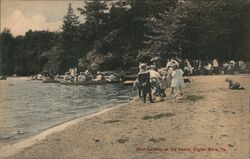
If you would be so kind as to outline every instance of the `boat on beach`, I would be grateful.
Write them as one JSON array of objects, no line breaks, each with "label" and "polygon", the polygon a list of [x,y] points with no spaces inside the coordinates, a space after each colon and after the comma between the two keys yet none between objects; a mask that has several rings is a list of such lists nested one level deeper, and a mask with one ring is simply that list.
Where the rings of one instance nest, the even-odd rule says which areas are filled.
[{"label": "boat on beach", "polygon": [[7,77],[5,76],[0,76],[0,80],[7,80]]},{"label": "boat on beach", "polygon": [[134,81],[132,80],[127,80],[122,83],[122,84],[126,86],[133,86]]},{"label": "boat on beach", "polygon": [[119,80],[114,80],[112,81],[106,80],[106,84],[118,84],[122,82]]},{"label": "boat on beach", "polygon": [[99,72],[103,77],[106,82],[106,84],[116,84],[121,83],[122,80],[119,73],[115,71],[106,71],[102,72]]},{"label": "boat on beach", "polygon": [[37,75],[33,76],[32,75],[31,80],[43,80],[43,76],[40,74]]},{"label": "boat on beach", "polygon": [[60,83],[60,81],[55,79],[43,79],[43,81],[42,79],[43,83]]},{"label": "boat on beach", "polygon": [[105,85],[106,83],[106,81],[105,80],[93,81],[95,80],[91,80],[87,81],[78,82],[66,81],[60,81],[60,84],[67,85]]}]

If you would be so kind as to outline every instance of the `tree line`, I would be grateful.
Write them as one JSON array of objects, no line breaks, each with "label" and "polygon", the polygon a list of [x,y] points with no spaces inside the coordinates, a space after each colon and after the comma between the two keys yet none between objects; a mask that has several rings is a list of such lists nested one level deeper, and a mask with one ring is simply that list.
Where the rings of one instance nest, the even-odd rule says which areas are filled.
[{"label": "tree line", "polygon": [[[44,31],[27,31],[24,36],[20,36],[14,37],[9,29],[4,29],[0,34],[0,74],[16,75],[30,75],[39,73],[45,70],[54,74],[59,73],[63,73],[71,67],[77,67],[81,70],[89,69],[110,70],[125,70],[132,66],[137,66],[139,62],[148,62],[153,56],[160,56],[164,59],[176,56],[183,58],[208,60],[215,58],[222,60],[241,59],[245,60],[250,59],[250,2],[246,1],[230,0],[207,1],[199,0],[157,0],[93,0],[89,1],[85,0],[84,5],[74,10],[69,2],[67,14],[64,16],[61,31],[56,32]],[[77,12],[86,19],[81,23],[75,12]]]}]

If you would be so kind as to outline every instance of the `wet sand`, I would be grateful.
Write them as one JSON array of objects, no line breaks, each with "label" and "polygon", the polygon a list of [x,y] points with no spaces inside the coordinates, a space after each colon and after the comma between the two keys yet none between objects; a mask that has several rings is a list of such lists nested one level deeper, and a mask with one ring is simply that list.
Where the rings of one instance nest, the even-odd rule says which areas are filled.
[{"label": "wet sand", "polygon": [[[193,159],[219,159],[223,158],[232,159],[245,159],[249,158],[249,148],[250,102],[250,75],[223,76],[202,76],[192,77],[191,83],[186,86],[183,100],[177,100],[168,95],[164,102],[158,102],[151,104],[144,104],[137,100],[132,103],[107,110],[104,112],[76,120],[54,128],[48,130],[39,135],[33,137],[34,140],[28,139],[13,145],[9,145],[0,149],[0,158],[10,155],[8,158],[15,159],[29,159],[33,158],[40,159],[67,159],[71,158],[80,159],[128,159],[137,158],[150,159],[154,158],[161,159],[180,159],[184,158]],[[245,90],[227,90],[228,84],[224,81],[226,77],[230,77],[241,83]]]}]

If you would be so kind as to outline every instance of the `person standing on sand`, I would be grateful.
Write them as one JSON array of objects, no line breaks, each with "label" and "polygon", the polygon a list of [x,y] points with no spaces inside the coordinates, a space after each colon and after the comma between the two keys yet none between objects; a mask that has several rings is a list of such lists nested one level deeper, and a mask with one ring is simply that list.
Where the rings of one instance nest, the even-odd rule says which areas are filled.
[{"label": "person standing on sand", "polygon": [[161,77],[161,86],[160,84],[161,88],[162,97],[166,97],[166,93],[165,92],[168,87],[168,83],[167,74],[168,76],[167,72],[167,68],[162,68],[157,71],[160,73]]},{"label": "person standing on sand", "polygon": [[138,91],[139,98],[142,98],[142,94],[141,96],[142,92],[141,94],[142,90],[140,84],[138,80],[138,77],[133,83],[133,91],[135,91],[137,87]]},{"label": "person standing on sand", "polygon": [[157,72],[157,68],[153,65],[151,65],[151,67],[148,71],[150,75],[150,79],[151,87],[153,91],[153,95],[159,96],[161,101],[163,101],[163,97],[162,84],[162,78],[160,73],[158,72],[159,70]]},{"label": "person standing on sand", "polygon": [[167,63],[167,67],[166,65],[167,71],[167,88],[168,88],[171,87],[171,93],[170,94],[170,95],[174,94],[174,88],[170,86],[172,85],[171,84],[172,79],[171,75],[173,71],[173,67],[171,66],[174,66],[170,63]]},{"label": "person standing on sand", "polygon": [[212,73],[212,69],[213,67],[211,63],[209,61],[208,64],[206,67],[206,75],[211,75]]},{"label": "person standing on sand", "polygon": [[184,83],[183,74],[184,74],[182,70],[177,68],[179,67],[176,65],[173,66],[173,71],[171,75],[172,76],[171,87],[175,88],[174,89],[174,97],[177,97],[179,92],[180,92],[181,97],[183,94]]},{"label": "person standing on sand", "polygon": [[213,73],[215,74],[219,74],[220,70],[219,67],[219,63],[217,59],[214,59],[213,62]]},{"label": "person standing on sand", "polygon": [[138,80],[142,90],[143,96],[143,100],[145,104],[146,102],[147,93],[149,95],[149,99],[150,103],[153,103],[151,91],[150,76],[150,74],[148,70],[147,72],[147,68],[146,64],[143,63],[139,65],[140,72],[138,74]]}]

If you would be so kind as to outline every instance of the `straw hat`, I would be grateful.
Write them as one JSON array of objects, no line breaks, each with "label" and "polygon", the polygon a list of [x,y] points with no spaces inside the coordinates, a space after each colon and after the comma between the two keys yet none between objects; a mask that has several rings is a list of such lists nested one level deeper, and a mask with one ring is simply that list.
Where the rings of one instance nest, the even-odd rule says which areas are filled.
[{"label": "straw hat", "polygon": [[174,64],[172,67],[172,68],[177,69],[179,68],[177,64]]},{"label": "straw hat", "polygon": [[141,63],[139,66],[140,72],[145,72],[147,69],[147,65],[145,63]]},{"label": "straw hat", "polygon": [[156,66],[155,65],[151,65],[150,68],[154,70],[155,68],[156,70]]}]

